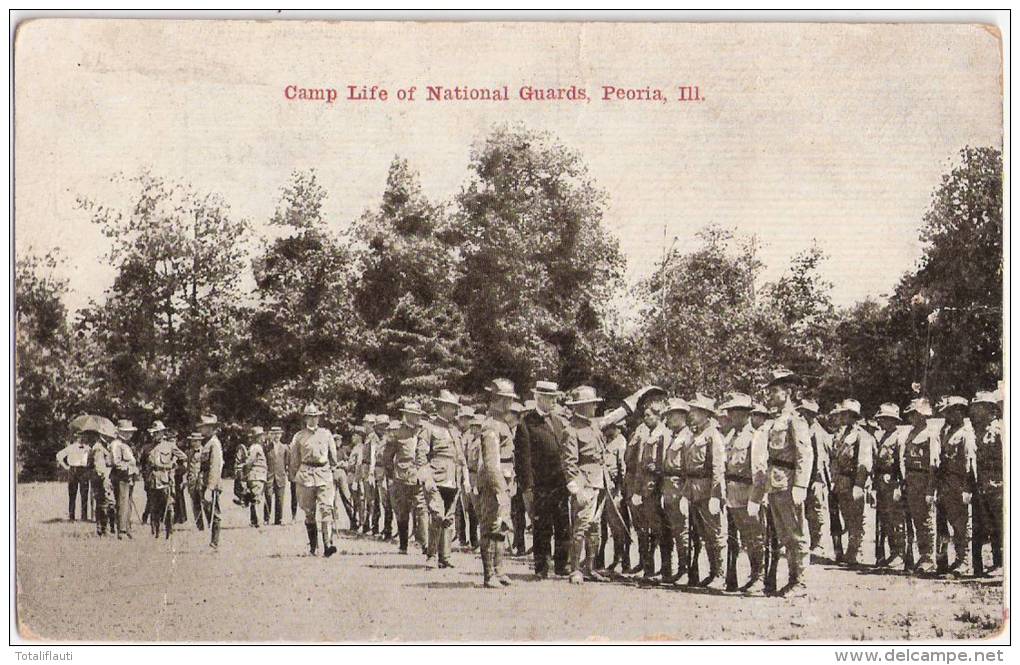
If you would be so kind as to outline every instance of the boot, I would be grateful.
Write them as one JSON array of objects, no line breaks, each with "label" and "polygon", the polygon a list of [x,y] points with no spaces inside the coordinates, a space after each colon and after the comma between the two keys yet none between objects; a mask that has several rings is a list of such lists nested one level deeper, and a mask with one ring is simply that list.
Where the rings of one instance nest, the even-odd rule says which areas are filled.
[{"label": "boot", "polygon": [[673,563],[672,559],[673,551],[673,547],[666,548],[660,547],[661,565],[660,573],[657,578],[658,581],[664,583],[671,583],[673,580]]},{"label": "boot", "polygon": [[608,582],[608,578],[601,574],[595,565],[596,553],[599,548],[598,538],[597,537],[588,539],[586,546],[586,558],[585,567],[587,570],[587,578],[596,582]]},{"label": "boot", "polygon": [[750,563],[750,577],[748,581],[738,589],[741,591],[751,591],[762,581],[762,562],[761,551],[755,551],[753,550],[748,552]]},{"label": "boot", "polygon": [[[645,567],[647,543],[647,538],[644,534],[638,533],[638,562],[633,566],[626,565],[623,572],[629,575],[635,575],[642,572]],[[629,562],[629,547],[626,553],[628,562]]]},{"label": "boot", "polygon": [[480,551],[483,567],[483,586],[487,588],[500,588],[501,586],[498,580],[495,579],[493,573],[493,556],[494,550],[490,546],[490,541],[487,539],[483,539],[480,545]]},{"label": "boot", "polygon": [[503,573],[502,566],[505,548],[502,541],[498,540],[492,540],[490,545],[493,551],[492,556],[492,570],[494,578],[501,586],[511,586],[512,582],[508,576]]},{"label": "boot", "polygon": [[221,526],[219,519],[215,519],[212,523],[211,528],[211,540],[210,545],[214,550],[218,548],[219,543]]},{"label": "boot", "polygon": [[337,552],[337,548],[332,543],[332,528],[330,522],[323,522],[321,527],[322,535],[324,557],[328,558]]},{"label": "boot", "polygon": [[316,524],[306,524],[306,528],[309,546],[309,554],[313,556],[317,555],[318,533],[318,528]]},{"label": "boot", "polygon": [[621,572],[625,573],[631,569],[630,550],[631,542],[629,537],[626,542],[621,545],[621,555],[620,562]]},{"label": "boot", "polygon": [[[402,554],[407,554],[408,542],[408,524],[405,522],[398,522],[397,526],[399,545],[399,552]],[[388,534],[384,534],[384,540],[389,538]]]},{"label": "boot", "polygon": [[657,548],[657,537],[649,534],[646,538],[643,558],[644,560],[643,575],[644,579],[649,580],[653,578],[656,574],[654,562],[654,553]]}]

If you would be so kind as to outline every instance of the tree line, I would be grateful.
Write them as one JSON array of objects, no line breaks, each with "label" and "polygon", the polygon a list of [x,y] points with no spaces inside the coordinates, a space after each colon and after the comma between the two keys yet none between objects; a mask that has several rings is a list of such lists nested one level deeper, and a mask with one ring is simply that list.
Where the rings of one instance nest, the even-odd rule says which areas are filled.
[{"label": "tree line", "polygon": [[303,402],[317,400],[341,432],[356,413],[390,411],[404,398],[426,398],[444,387],[472,396],[494,375],[508,376],[520,386],[548,377],[567,387],[588,382],[612,401],[640,384],[657,383],[678,394],[738,390],[753,393],[771,368],[784,364],[805,376],[813,394],[826,402],[852,394],[871,410],[883,401],[903,402],[918,392],[934,395],[993,387],[1002,374],[1002,160],[997,148],[965,148],[934,190],[931,203],[919,225],[925,255],[883,302],[870,298],[846,307],[835,307],[823,273],[825,256],[814,243],[803,247],[776,281],[763,282],[759,239],[716,225],[703,228],[692,246],[669,248],[648,276],[629,288],[624,279],[625,258],[602,218],[608,196],[591,177],[581,155],[548,134],[509,124],[496,127],[471,147],[468,171],[459,192],[448,200],[430,200],[422,193],[418,174],[404,158],[392,160],[380,203],[348,224],[324,217],[328,189],[313,169],[293,172],[281,189],[276,209],[259,234],[219,195],[148,172],[126,178],[134,193],[130,206],[116,207],[83,195],[77,205],[109,239],[108,260],[117,273],[105,296],[71,315],[64,304],[69,284],[56,276],[60,253],[18,252],[15,272],[17,462],[21,479],[47,478],[55,472],[54,455],[67,441],[67,422],[81,411],[148,422],[156,416],[181,433],[190,431],[196,414],[210,410],[229,423],[290,422]]}]

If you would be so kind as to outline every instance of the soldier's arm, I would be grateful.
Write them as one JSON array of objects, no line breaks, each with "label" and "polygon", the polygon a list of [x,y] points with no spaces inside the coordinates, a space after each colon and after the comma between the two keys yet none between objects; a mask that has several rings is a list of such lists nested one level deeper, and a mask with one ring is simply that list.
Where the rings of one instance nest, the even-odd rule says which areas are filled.
[{"label": "soldier's arm", "polygon": [[875,439],[870,434],[866,434],[859,438],[858,445],[857,465],[855,473],[855,485],[863,489],[867,487],[868,478],[870,477],[873,464],[873,454],[876,444]]},{"label": "soldier's arm", "polygon": [[752,485],[749,500],[754,503],[761,504],[766,493],[768,474],[768,437],[766,428],[758,428],[753,432],[749,451],[751,465]]},{"label": "soldier's arm", "polygon": [[499,490],[506,491],[506,482],[500,466],[499,437],[495,429],[489,428],[483,431],[480,446],[480,465],[479,474],[480,480],[484,479],[489,485]]},{"label": "soldier's arm", "polygon": [[515,461],[519,456],[520,461],[518,474],[520,486],[523,491],[527,491],[532,489],[534,483],[533,476],[531,452],[530,431],[528,425],[523,420],[519,425],[515,437]]},{"label": "soldier's arm", "polygon": [[581,474],[578,465],[578,459],[579,443],[576,432],[572,427],[567,427],[564,432],[564,439],[560,448],[562,464],[567,483],[567,489],[572,494],[576,493],[580,486]]},{"label": "soldier's arm", "polygon": [[709,443],[710,447],[711,461],[710,469],[711,483],[711,497],[723,500],[725,493],[725,464],[726,456],[723,436],[716,429],[713,434]]},{"label": "soldier's arm", "polygon": [[806,421],[800,418],[792,418],[788,426],[789,436],[794,437],[795,467],[793,478],[793,486],[806,489],[810,486],[813,451],[811,443],[811,433]]}]

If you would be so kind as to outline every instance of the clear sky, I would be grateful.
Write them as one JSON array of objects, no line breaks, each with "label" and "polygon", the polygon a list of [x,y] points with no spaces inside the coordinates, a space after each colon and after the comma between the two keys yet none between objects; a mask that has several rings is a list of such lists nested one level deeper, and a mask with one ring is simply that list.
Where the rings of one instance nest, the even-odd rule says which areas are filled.
[{"label": "clear sky", "polygon": [[[103,261],[107,241],[74,204],[79,194],[116,206],[126,203],[125,192],[109,181],[114,173],[134,174],[145,168],[224,195],[236,214],[264,226],[291,171],[315,167],[329,193],[327,218],[340,227],[379,202],[390,160],[399,153],[419,169],[426,194],[437,199],[453,197],[465,179],[469,146],[497,122],[516,121],[551,132],[581,152],[598,184],[610,194],[604,223],[620,240],[632,281],[648,273],[663,252],[664,236],[682,246],[705,224],[717,223],[761,236],[768,279],[784,267],[790,256],[816,240],[830,257],[823,268],[839,305],[886,293],[919,258],[918,229],[932,192],[964,145],[1002,146],[1000,55],[997,35],[979,26],[926,25],[716,24],[370,24],[50,20],[24,23],[16,41],[16,251],[60,247],[68,257],[72,309],[101,296],[114,274]],[[310,102],[285,100],[284,87],[337,88],[342,98],[349,83],[388,88],[388,102]],[[426,102],[426,85],[510,88],[510,102]],[[520,102],[516,91],[522,86],[585,88],[592,102]],[[670,102],[601,102],[602,85],[665,90]],[[698,84],[704,102],[676,103],[677,87]],[[398,102],[396,90],[416,85],[415,102]]]}]

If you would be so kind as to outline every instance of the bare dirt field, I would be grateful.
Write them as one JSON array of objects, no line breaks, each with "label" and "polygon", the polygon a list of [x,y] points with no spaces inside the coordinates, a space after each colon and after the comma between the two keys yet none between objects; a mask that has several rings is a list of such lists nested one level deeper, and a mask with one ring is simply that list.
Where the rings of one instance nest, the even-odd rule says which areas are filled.
[{"label": "bare dirt field", "polygon": [[[455,569],[425,571],[421,553],[400,556],[394,543],[342,533],[338,554],[330,559],[307,557],[305,532],[300,520],[277,527],[249,528],[246,511],[225,500],[221,551],[210,552],[207,533],[185,524],[170,541],[153,539],[147,527],[134,526],[134,540],[96,537],[92,522],[67,522],[65,486],[54,482],[17,486],[17,608],[22,637],[54,641],[265,641],[269,642],[693,640],[734,641],[799,639],[829,642],[868,640],[939,640],[988,638],[1001,629],[1003,617],[1003,580],[923,580],[896,574],[846,571],[823,563],[811,566],[808,598],[795,600],[640,586],[625,582],[572,586],[563,578],[532,581],[529,558],[507,558],[514,586],[503,590],[482,589],[480,559],[472,552],[454,552]],[[140,509],[145,499],[135,496]]]}]

